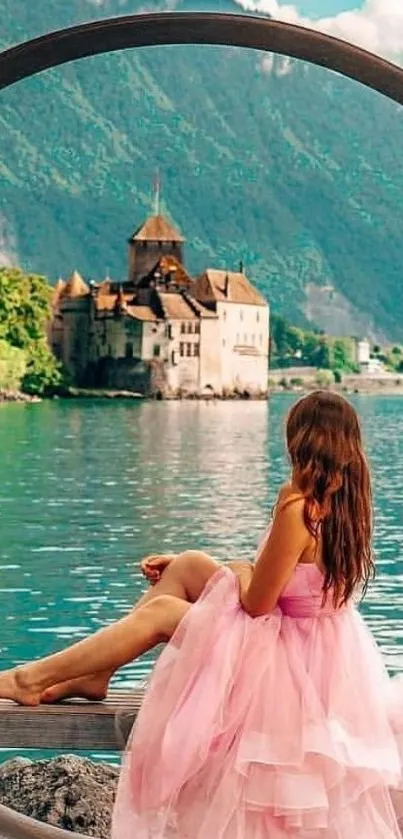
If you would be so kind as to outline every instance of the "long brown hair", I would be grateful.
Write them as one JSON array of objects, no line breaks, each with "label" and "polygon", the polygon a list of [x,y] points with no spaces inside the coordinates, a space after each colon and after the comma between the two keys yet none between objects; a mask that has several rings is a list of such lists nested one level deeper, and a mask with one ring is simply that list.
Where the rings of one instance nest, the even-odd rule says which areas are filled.
[{"label": "long brown hair", "polygon": [[322,539],[322,562],[324,570],[324,597],[332,589],[335,605],[344,605],[358,587],[362,586],[364,593],[374,572],[374,564],[371,545],[372,535],[372,496],[370,474],[363,449],[359,421],[356,413],[348,401],[337,394],[326,391],[317,391],[299,400],[290,411],[287,424],[287,444],[296,484],[305,498],[304,518],[308,530],[318,540],[320,532]]}]

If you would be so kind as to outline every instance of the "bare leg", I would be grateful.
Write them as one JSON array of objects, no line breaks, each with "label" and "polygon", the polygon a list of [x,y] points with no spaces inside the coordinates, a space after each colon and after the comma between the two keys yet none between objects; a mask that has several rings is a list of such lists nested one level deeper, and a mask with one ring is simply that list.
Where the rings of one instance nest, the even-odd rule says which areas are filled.
[{"label": "bare leg", "polygon": [[[102,698],[105,694],[110,676],[119,668],[162,641],[169,639],[177,624],[188,608],[187,604],[195,602],[210,577],[221,566],[206,554],[190,551],[179,555],[166,569],[159,582],[146,593],[128,616],[62,652],[17,669],[0,674],[0,697],[11,698],[24,704],[38,704],[42,695],[45,701],[53,701],[71,695],[95,699]],[[162,631],[160,624],[162,619],[172,627],[172,632]],[[161,602],[169,613],[162,613]],[[91,674],[89,675],[87,662],[91,662]]]},{"label": "bare leg", "polygon": [[[149,588],[135,605],[133,611],[140,608],[162,594],[172,595],[192,604],[197,600],[209,579],[219,568],[220,564],[207,554],[200,551],[187,551],[175,556],[163,573],[160,580],[153,586]],[[110,680],[117,668],[105,672],[91,673],[77,679],[64,680],[46,689],[41,697],[41,702],[46,703],[56,702],[69,697],[81,697],[94,701],[100,701],[106,697]]]},{"label": "bare leg", "polygon": [[44,690],[64,678],[71,679],[86,675],[88,671],[88,662],[91,662],[91,668],[94,673],[112,671],[136,658],[156,645],[170,638],[190,606],[181,599],[167,595],[161,595],[113,624],[78,642],[65,650],[9,671],[3,671],[0,675],[0,697],[12,699],[24,705],[37,705]]}]

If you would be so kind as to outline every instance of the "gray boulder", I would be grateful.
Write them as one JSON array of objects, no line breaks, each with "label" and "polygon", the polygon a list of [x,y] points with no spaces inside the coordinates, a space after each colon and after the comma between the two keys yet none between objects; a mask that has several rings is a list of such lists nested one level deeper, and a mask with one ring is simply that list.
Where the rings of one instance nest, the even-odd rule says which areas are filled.
[{"label": "gray boulder", "polygon": [[119,768],[103,763],[95,763],[85,758],[72,755],[67,755],[51,759],[33,762],[22,758],[12,759],[0,765],[0,803],[22,814],[54,826],[101,839],[109,839],[112,812],[119,772]]}]

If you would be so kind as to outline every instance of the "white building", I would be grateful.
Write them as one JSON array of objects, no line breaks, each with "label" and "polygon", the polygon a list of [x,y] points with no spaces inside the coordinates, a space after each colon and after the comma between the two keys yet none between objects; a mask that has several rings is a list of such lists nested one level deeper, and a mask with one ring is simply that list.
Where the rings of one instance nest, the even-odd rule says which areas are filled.
[{"label": "white building", "polygon": [[224,392],[265,392],[267,388],[269,331],[269,307],[265,299],[249,281],[243,272],[228,272],[208,269],[195,281],[194,295],[202,304],[215,312],[218,318],[218,337],[216,348],[221,370],[221,385]]},{"label": "white building", "polygon": [[371,356],[371,350],[369,341],[366,339],[356,340],[356,362],[360,367],[365,368],[370,364]]}]

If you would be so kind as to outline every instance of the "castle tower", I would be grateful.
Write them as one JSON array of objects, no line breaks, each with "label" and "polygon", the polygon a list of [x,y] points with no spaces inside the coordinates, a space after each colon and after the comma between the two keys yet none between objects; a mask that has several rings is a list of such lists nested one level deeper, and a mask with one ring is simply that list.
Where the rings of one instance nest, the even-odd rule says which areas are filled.
[{"label": "castle tower", "polygon": [[172,256],[181,264],[183,264],[183,251],[184,239],[165,217],[160,214],[149,217],[141,227],[137,229],[129,240],[129,263],[128,278],[129,282],[136,284],[153,270],[161,257]]}]

